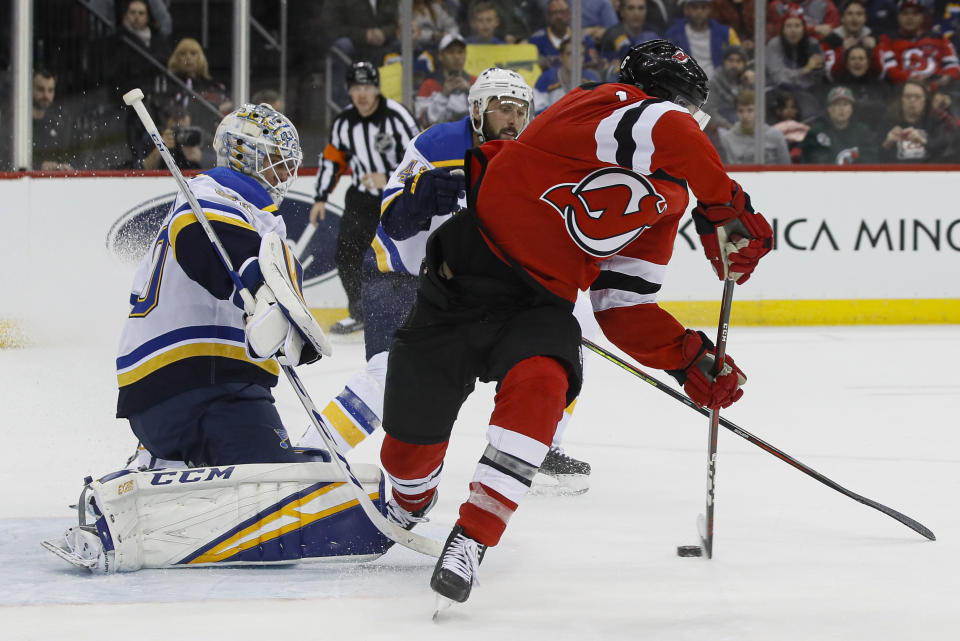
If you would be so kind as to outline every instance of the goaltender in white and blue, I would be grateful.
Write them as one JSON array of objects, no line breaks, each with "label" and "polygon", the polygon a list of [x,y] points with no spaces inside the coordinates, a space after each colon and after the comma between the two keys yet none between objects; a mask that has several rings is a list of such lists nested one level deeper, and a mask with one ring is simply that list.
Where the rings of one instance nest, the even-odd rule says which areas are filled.
[{"label": "goaltender in white and blue", "polygon": [[[285,244],[286,228],[276,209],[296,177],[302,158],[298,133],[288,118],[268,105],[245,104],[224,118],[214,136],[218,167],[195,176],[187,184],[247,290],[254,293],[255,312],[247,314],[234,282],[184,194],[179,194],[135,276],[117,361],[119,396],[116,416],[126,418],[152,464],[138,470],[125,470],[86,482],[79,508],[80,525],[67,531],[64,541],[45,542],[45,547],[77,566],[107,572],[153,567],[287,562],[330,556],[375,557],[387,550],[388,542],[355,505],[327,452],[293,447],[269,390],[277,384],[280,367],[274,357],[282,354],[292,366],[315,362],[321,354],[306,336],[323,335],[319,327],[300,327],[294,319],[305,315],[285,313],[293,305],[303,306],[302,268]],[[354,472],[383,512],[382,472],[374,465],[354,465]]]}]

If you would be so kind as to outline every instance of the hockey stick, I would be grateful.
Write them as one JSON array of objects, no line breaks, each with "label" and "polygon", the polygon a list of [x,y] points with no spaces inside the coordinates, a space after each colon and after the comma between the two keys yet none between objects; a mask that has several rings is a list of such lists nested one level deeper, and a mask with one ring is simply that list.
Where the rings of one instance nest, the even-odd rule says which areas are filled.
[{"label": "hockey stick", "polygon": [[[345,482],[351,485],[356,500],[371,522],[388,538],[399,544],[432,557],[439,557],[442,550],[442,543],[404,529],[389,521],[373,504],[359,480],[354,475],[349,464],[340,452],[335,442],[326,429],[315,406],[295,370],[284,358],[278,358],[281,367],[332,455],[332,460],[337,466]],[[255,303],[253,296],[241,281],[217,235],[175,163],[156,126],[142,101],[144,96],[140,89],[134,89],[123,96],[124,102],[134,109],[157,148],[213,246],[220,260],[236,287],[244,303],[247,313],[252,313]]]},{"label": "hockey stick", "polygon": [[[919,522],[897,511],[845,488],[784,452],[759,438],[725,418],[721,417],[718,423],[732,432],[827,486],[861,503],[877,510],[900,522],[930,540],[936,540],[934,533]],[[586,338],[581,340],[585,347],[634,375],[650,385],[672,397],[705,416],[709,414],[709,411],[697,405],[683,393],[649,375],[637,367]]]},{"label": "hockey stick", "polygon": [[[718,410],[708,411],[709,419],[708,461],[705,516],[701,514],[698,520],[698,527],[704,552],[707,559],[712,559],[714,532],[715,489],[718,434],[720,415]],[[727,338],[735,281],[727,277],[724,284],[716,344],[715,360],[713,372],[714,377],[718,376],[724,365]]]}]

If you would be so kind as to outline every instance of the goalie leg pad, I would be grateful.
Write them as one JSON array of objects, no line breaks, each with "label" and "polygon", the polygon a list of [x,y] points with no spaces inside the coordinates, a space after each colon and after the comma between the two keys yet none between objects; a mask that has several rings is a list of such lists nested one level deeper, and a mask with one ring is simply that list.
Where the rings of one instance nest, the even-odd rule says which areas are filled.
[{"label": "goalie leg pad", "polygon": [[[388,550],[390,542],[375,528],[357,504],[348,483],[344,483],[336,464],[312,462],[308,463],[258,464],[137,472],[121,471],[88,483],[81,501],[90,503],[97,516],[96,526],[100,547],[90,537],[91,527],[72,528],[59,552],[45,546],[69,562],[101,572],[130,571],[146,568],[195,567],[218,565],[259,565],[296,562],[302,560],[371,560]],[[352,469],[379,510],[385,512],[382,471],[374,465],[355,464]],[[85,566],[67,557],[64,551],[82,561]],[[70,545],[71,533],[76,544]],[[85,533],[78,538],[77,529]]]}]

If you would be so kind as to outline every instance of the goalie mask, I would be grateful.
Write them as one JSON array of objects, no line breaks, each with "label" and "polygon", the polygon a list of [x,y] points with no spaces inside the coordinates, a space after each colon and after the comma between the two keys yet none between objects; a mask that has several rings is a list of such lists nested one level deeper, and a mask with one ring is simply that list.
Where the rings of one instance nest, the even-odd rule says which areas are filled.
[{"label": "goalie mask", "polygon": [[[471,124],[481,143],[488,141],[484,131],[485,117],[491,101],[496,98],[504,108],[516,108],[521,115],[518,131],[518,136],[529,123],[533,107],[533,91],[522,77],[516,72],[495,67],[484,70],[477,78],[468,92],[468,103],[471,115]],[[479,119],[475,117],[474,113],[479,113]]]},{"label": "goalie mask", "polygon": [[225,116],[216,130],[213,145],[217,155],[217,165],[229,168],[254,177],[267,189],[276,205],[281,203],[288,189],[295,179],[302,160],[302,154],[297,130],[288,118],[268,105],[243,104],[240,108]]}]

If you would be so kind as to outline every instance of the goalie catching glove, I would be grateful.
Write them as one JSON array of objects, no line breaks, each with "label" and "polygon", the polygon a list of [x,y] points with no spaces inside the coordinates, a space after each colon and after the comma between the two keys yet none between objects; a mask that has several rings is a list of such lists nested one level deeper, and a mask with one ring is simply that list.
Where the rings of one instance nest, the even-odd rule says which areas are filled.
[{"label": "goalie catching glove", "polygon": [[763,215],[754,211],[748,195],[738,185],[729,204],[720,205],[707,205],[699,201],[692,213],[696,229],[706,256],[720,279],[731,278],[740,285],[747,281],[761,258],[773,249],[773,231]]},{"label": "goalie catching glove", "polygon": [[718,376],[713,375],[715,360],[715,346],[704,333],[686,330],[681,347],[683,356],[690,359],[689,364],[684,369],[667,370],[683,387],[690,399],[701,406],[713,410],[728,407],[741,398],[743,394],[741,387],[746,381],[746,376],[729,355],[725,355],[723,366]]}]

